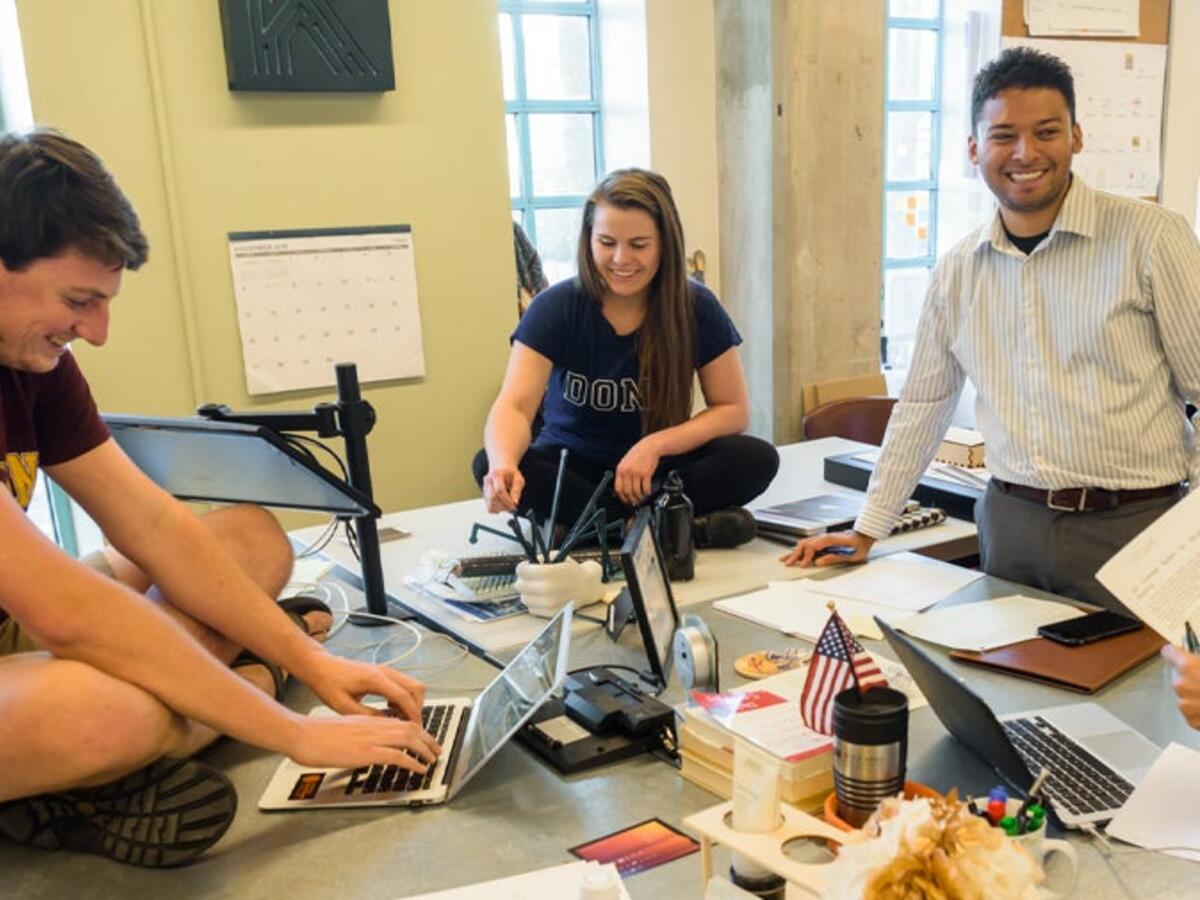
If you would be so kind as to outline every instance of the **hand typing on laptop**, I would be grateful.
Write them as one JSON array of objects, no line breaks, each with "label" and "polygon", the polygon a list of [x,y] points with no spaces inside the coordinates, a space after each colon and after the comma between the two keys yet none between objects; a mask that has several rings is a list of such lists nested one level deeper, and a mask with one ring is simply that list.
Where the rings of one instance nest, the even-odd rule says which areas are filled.
[{"label": "hand typing on laptop", "polygon": [[1165,644],[1162,649],[1161,653],[1165,660],[1174,668],[1173,685],[1178,698],[1180,711],[1191,727],[1200,729],[1200,655],[1189,653],[1172,644]]},{"label": "hand typing on laptop", "polygon": [[786,565],[806,567],[813,566],[822,567],[864,562],[875,541],[870,537],[855,531],[828,533],[800,540],[792,550],[778,558]]}]

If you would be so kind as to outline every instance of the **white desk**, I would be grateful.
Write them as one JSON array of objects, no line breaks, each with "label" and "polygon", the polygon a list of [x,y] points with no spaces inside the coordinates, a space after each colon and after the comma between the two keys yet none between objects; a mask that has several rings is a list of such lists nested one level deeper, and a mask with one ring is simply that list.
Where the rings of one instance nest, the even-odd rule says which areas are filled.
[{"label": "white desk", "polygon": [[[415,569],[429,549],[466,556],[494,552],[513,552],[513,543],[482,532],[476,545],[467,543],[472,523],[479,521],[505,531],[505,517],[485,514],[481,498],[388,514],[379,521],[381,526],[395,525],[411,531],[411,537],[390,541],[381,545],[381,560],[387,594],[434,626],[450,632],[479,651],[496,657],[525,644],[541,626],[542,620],[521,616],[485,623],[468,622],[438,600],[404,585],[404,576]],[[758,538],[742,547],[729,550],[703,550],[697,556],[694,580],[672,585],[677,605],[683,608],[763,587],[768,581],[808,577],[814,570],[782,567],[777,558],[787,548]],[[870,448],[863,444],[838,438],[825,438],[781,447],[781,470],[767,491],[753,502],[758,507],[828,492],[860,494],[823,480],[823,461],[826,456]],[[872,556],[959,542],[975,536],[974,524],[951,518],[943,524],[898,535],[876,543]],[[323,555],[355,575],[360,568],[349,547],[337,538],[326,547]],[[317,539],[324,526],[316,526],[291,533],[297,546],[307,546]],[[598,628],[595,624],[576,620],[576,634]]]}]

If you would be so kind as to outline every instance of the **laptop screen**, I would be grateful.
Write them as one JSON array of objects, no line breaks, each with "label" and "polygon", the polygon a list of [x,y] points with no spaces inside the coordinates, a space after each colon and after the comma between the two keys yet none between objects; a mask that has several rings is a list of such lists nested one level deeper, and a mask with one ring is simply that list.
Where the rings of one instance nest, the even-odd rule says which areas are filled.
[{"label": "laptop screen", "polygon": [[928,700],[938,718],[949,732],[1013,787],[1022,791],[1028,790],[1033,779],[1028,769],[1016,752],[990,707],[964,683],[939,665],[915,644],[879,618],[874,618],[888,642]]},{"label": "laptop screen", "polygon": [[104,419],[119,446],[148,477],[174,496],[187,500],[254,503],[265,506],[328,511],[344,515],[378,514],[378,509],[368,497],[322,468],[315,460],[266,427],[193,418],[159,418],[105,414]]},{"label": "laptop screen", "polygon": [[566,673],[566,663],[573,607],[568,603],[517,655],[474,701],[451,789],[452,794],[461,788],[561,685]]},{"label": "laptop screen", "polygon": [[641,631],[651,669],[662,685],[666,685],[672,661],[672,643],[679,622],[669,579],[660,557],[649,509],[643,509],[638,514],[633,528],[622,548],[622,563]]}]

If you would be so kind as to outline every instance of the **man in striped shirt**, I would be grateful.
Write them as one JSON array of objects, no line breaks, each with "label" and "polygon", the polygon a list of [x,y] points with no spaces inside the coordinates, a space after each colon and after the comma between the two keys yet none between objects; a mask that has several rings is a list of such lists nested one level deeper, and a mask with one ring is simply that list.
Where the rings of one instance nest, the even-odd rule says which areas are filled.
[{"label": "man in striped shirt", "polygon": [[[789,564],[827,565],[864,560],[872,543],[888,533],[944,436],[966,377],[977,389],[976,420],[985,438],[991,483],[976,507],[982,565],[987,573],[1117,609],[1122,606],[1094,577],[1107,559],[1176,501],[1197,468],[1194,429],[1185,416],[1185,402],[1200,400],[1200,245],[1184,219],[1153,204],[1095,191],[1070,173],[1072,158],[1083,146],[1070,70],[1060,59],[1026,48],[1011,48],[980,71],[974,86],[968,153],[999,203],[996,214],[940,260],[931,278],[907,383],[894,410],[863,509],[853,531],[805,540],[782,559]],[[847,544],[854,553],[815,558],[817,550]]]}]

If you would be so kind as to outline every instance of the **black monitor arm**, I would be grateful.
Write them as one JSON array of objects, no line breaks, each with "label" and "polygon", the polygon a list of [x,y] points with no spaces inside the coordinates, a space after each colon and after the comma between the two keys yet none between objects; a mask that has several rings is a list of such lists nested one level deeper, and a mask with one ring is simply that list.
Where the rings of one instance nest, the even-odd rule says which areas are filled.
[{"label": "black monitor arm", "polygon": [[[208,403],[197,408],[197,415],[212,420],[263,426],[277,432],[312,431],[324,438],[341,436],[344,442],[349,484],[373,500],[373,495],[366,440],[376,421],[375,410],[362,398],[355,363],[340,363],[335,366],[338,400],[334,403],[319,403],[308,413],[295,411],[252,413],[235,413],[225,404]],[[389,616],[382,571],[376,515],[354,516],[367,612],[377,616]]]}]

